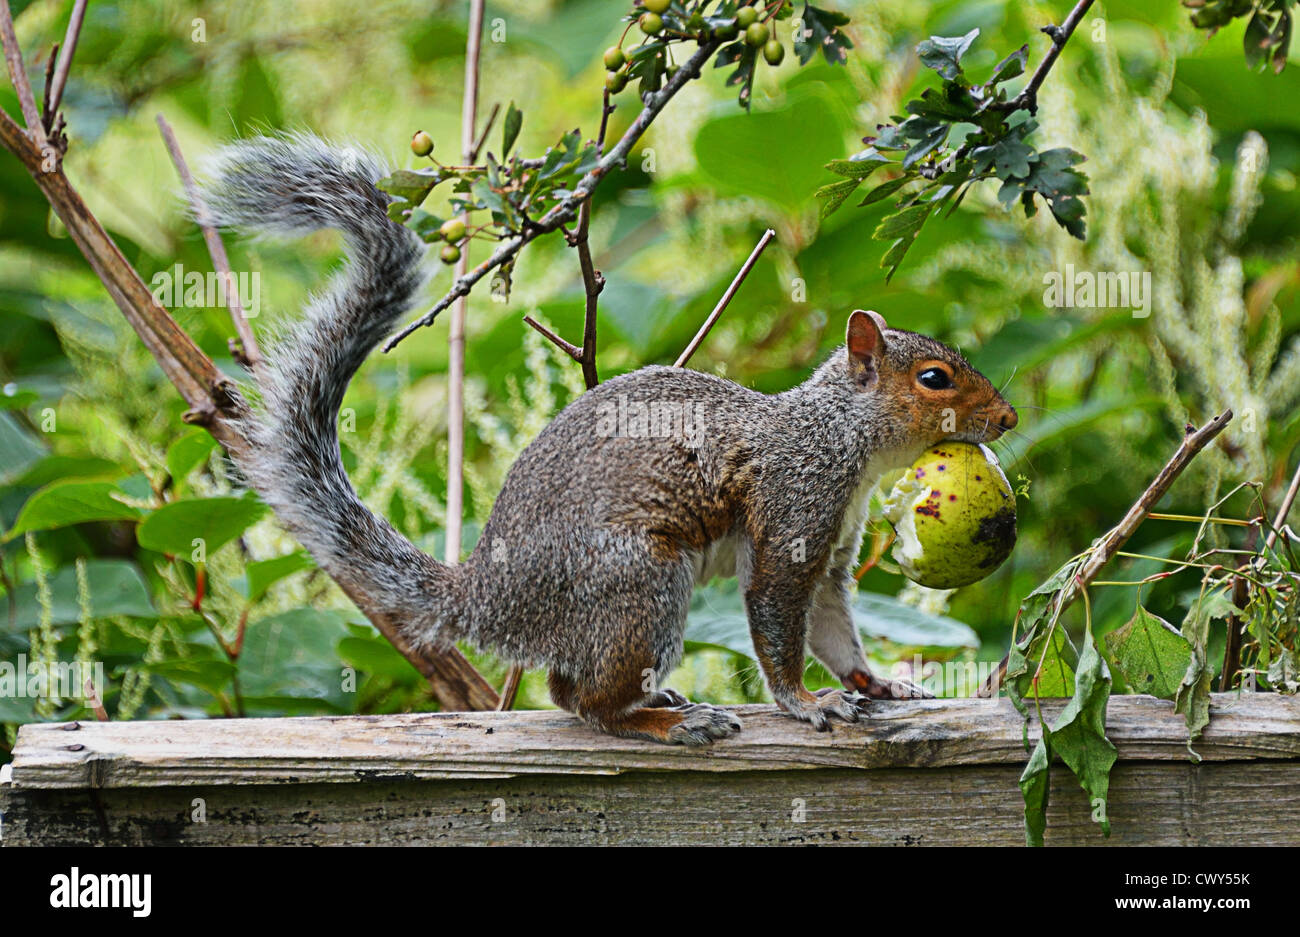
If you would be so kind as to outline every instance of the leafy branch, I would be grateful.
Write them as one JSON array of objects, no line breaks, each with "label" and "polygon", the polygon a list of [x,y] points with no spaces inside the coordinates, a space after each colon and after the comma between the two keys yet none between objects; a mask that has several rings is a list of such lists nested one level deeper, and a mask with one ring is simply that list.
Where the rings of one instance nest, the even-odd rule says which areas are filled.
[{"label": "leafy branch", "polygon": [[[512,106],[504,124],[500,159],[489,152],[481,165],[444,166],[432,158],[432,141],[420,133],[412,144],[418,155],[431,157],[433,167],[395,172],[378,185],[394,197],[389,216],[411,228],[427,242],[445,241],[441,256],[446,263],[456,263],[469,240],[480,239],[498,244],[489,258],[457,278],[449,291],[418,319],[408,324],[385,345],[386,352],[420,327],[430,325],[437,315],[495,270],[494,287],[508,294],[511,272],[521,250],[533,240],[573,222],[603,178],[624,165],[632,149],[673,97],[713,59],[714,68],[733,68],[727,84],[740,84],[739,102],[748,109],[757,55],[773,65],[781,63],[785,50],[775,33],[777,22],[793,18],[793,0],[642,0],[626,17],[625,40],[635,25],[643,39],[627,51],[621,43],[605,52],[606,77],[601,128],[612,106],[610,100],[635,80],[643,107],[626,131],[606,153],[602,139],[585,141],[579,129],[567,133],[540,157],[524,158],[513,150],[524,116]],[[848,17],[805,4],[793,30],[795,51],[802,64],[810,61],[819,48],[829,63],[842,65],[851,43],[841,30]],[[421,207],[436,187],[451,183],[450,205],[456,214],[488,213],[482,224],[457,225]],[[679,65],[674,54],[691,43],[695,50]],[[575,248],[582,243],[582,235],[568,237]],[[590,381],[595,366],[583,366]]]},{"label": "leafy branch", "polygon": [[1010,97],[1003,85],[1025,73],[1029,46],[1022,46],[999,62],[986,82],[971,84],[960,63],[980,33],[977,28],[960,37],[933,36],[916,46],[920,63],[939,74],[941,83],[905,105],[906,114],[878,127],[876,135],[863,138],[869,147],[847,159],[834,160],[825,167],[842,178],[817,190],[823,219],[841,207],[876,171],[886,168],[895,175],[868,191],[858,207],[893,198],[894,210],[883,218],[872,235],[876,239],[893,241],[881,261],[888,281],[896,271],[927,220],[938,211],[950,216],[976,182],[995,179],[1002,181],[997,198],[1007,209],[1018,200],[1029,218],[1037,212],[1036,194],[1046,202],[1056,222],[1074,237],[1085,238],[1083,195],[1088,194],[1087,177],[1075,168],[1085,157],[1067,147],[1038,152],[1026,138],[1036,130],[1037,92],[1092,0],[1080,0],[1062,25],[1043,27],[1053,44],[1021,92]]},{"label": "leafy branch", "polygon": [[1182,5],[1192,11],[1190,18],[1193,27],[1207,30],[1210,36],[1236,19],[1249,16],[1243,39],[1244,54],[1249,67],[1254,68],[1269,64],[1275,73],[1281,73],[1285,66],[1292,37],[1293,25],[1292,7],[1296,0],[1182,0]]}]

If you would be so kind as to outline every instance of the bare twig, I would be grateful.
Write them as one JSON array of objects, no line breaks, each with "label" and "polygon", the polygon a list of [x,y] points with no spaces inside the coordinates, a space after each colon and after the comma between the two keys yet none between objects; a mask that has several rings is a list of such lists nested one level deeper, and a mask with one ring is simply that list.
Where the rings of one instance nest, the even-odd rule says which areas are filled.
[{"label": "bare twig", "polygon": [[55,116],[60,105],[86,12],[87,0],[76,0],[62,45],[45,113],[45,127],[48,132],[53,130]]},{"label": "bare twig", "polygon": [[84,683],[83,691],[89,708],[94,712],[98,721],[109,721],[109,716],[91,678],[87,677]]},{"label": "bare twig", "polygon": [[216,271],[224,282],[227,304],[239,344],[231,343],[232,354],[246,367],[253,368],[260,362],[261,356],[255,336],[245,315],[224,245],[205,204],[171,127],[162,114],[157,114],[156,120],[165,144],[185,189],[197,222],[201,229]]},{"label": "bare twig", "polygon": [[[1184,439],[1174,454],[1118,524],[1107,533],[1089,552],[1088,558],[1081,564],[1071,582],[1061,593],[1056,608],[1058,614],[1075,601],[1107,563],[1114,557],[1193,459],[1226,428],[1233,415],[1232,410],[1226,410],[1198,429],[1188,425]],[[1005,675],[1010,655],[1004,657],[980,690],[979,696],[993,696]]]},{"label": "bare twig", "polygon": [[1079,0],[1060,26],[1051,25],[1043,27],[1041,31],[1047,34],[1052,40],[1052,45],[1033,73],[1028,83],[1017,96],[1005,102],[993,105],[994,109],[1012,111],[1024,108],[1036,113],[1038,91],[1081,20],[1095,0]]},{"label": "bare twig", "polygon": [[0,0],[0,39],[3,43],[4,55],[9,76],[19,101],[27,132],[37,144],[39,149],[43,152],[46,142],[44,127],[37,109],[31,86],[27,77],[20,47],[16,35],[8,0]]},{"label": "bare twig", "polygon": [[1271,531],[1266,539],[1265,548],[1265,553],[1272,549],[1281,530],[1285,524],[1290,511],[1300,489],[1300,465],[1298,465],[1282,503],[1274,520]]},{"label": "bare twig", "polygon": [[477,162],[479,154],[482,149],[499,113],[500,107],[499,103],[494,103],[492,108],[477,138],[468,154],[467,162],[472,164]]},{"label": "bare twig", "polygon": [[574,220],[582,204],[611,170],[625,161],[631,149],[666,105],[687,82],[697,75],[722,42],[715,40],[702,45],[659,91],[646,96],[644,107],[615,146],[574,187],[569,195],[524,231],[501,243],[491,257],[457,279],[450,290],[426,313],[406,326],[385,344],[384,351],[389,351],[413,332],[432,323],[438,314],[449,307],[457,299],[468,294],[479,281],[491,271],[512,260],[524,246],[540,235],[554,231],[561,225]]},{"label": "bare twig", "polygon": [[523,668],[519,664],[514,664],[509,668],[500,693],[500,701],[497,708],[500,711],[508,711],[513,708],[517,695],[523,672]]},{"label": "bare twig", "polygon": [[[467,292],[456,298],[449,327],[448,406],[448,459],[446,521],[444,560],[453,565],[459,563],[462,538],[463,506],[465,335],[464,331],[467,307]],[[467,43],[461,129],[462,157],[466,164],[474,163],[480,55],[484,0],[471,0]],[[464,277],[468,269],[469,247],[467,243],[454,266],[458,281]],[[469,216],[468,212],[461,214],[461,220],[468,224]]]},{"label": "bare twig", "polygon": [[524,316],[523,321],[552,342],[577,362],[582,362],[582,349],[568,342],[529,316]]},{"label": "bare twig", "polygon": [[715,307],[687,347],[675,362],[675,366],[683,367],[702,343],[745,279],[767,245],[775,236],[774,229],[767,229]]}]

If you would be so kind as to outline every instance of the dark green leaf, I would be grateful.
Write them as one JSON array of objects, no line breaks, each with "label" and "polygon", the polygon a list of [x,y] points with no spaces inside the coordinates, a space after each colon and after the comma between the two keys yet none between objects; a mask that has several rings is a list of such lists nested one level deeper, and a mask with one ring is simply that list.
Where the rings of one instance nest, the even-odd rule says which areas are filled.
[{"label": "dark green leaf", "polygon": [[917,47],[917,54],[923,65],[936,71],[944,78],[951,81],[959,79],[962,74],[960,60],[980,33],[976,27],[962,37],[947,37],[933,36],[921,42]]},{"label": "dark green leaf", "polygon": [[14,525],[4,539],[9,540],[28,531],[48,530],[91,521],[120,520],[134,520],[140,516],[140,511],[118,500],[125,495],[116,483],[105,481],[61,481],[49,485],[32,494],[19,513]]},{"label": "dark green leaf", "polygon": [[515,143],[522,126],[522,112],[516,108],[512,100],[507,109],[503,125],[502,160],[507,159]]}]

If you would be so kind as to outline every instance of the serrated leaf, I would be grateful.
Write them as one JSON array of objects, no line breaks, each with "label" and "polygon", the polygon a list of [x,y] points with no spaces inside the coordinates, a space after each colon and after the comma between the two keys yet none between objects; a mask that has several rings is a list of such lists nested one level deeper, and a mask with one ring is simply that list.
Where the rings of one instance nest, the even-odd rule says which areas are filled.
[{"label": "serrated leaf", "polygon": [[850,178],[827,184],[819,188],[814,194],[817,199],[822,202],[820,210],[820,218],[824,219],[840,207],[845,200],[861,185],[861,179]]},{"label": "serrated leaf", "polygon": [[820,48],[826,61],[832,65],[843,65],[847,60],[847,51],[853,48],[853,44],[840,28],[850,21],[848,16],[841,13],[821,9],[806,3],[801,16],[802,28],[794,31],[794,49],[801,65],[807,64]]},{"label": "serrated leaf", "polygon": [[1187,640],[1171,625],[1139,605],[1134,615],[1128,623],[1105,636],[1106,646],[1129,687],[1136,692],[1150,694],[1169,701],[1174,699],[1191,662],[1191,647]]},{"label": "serrated leaf", "polygon": [[959,79],[962,74],[960,60],[981,32],[976,27],[962,37],[950,37],[932,36],[918,44],[916,52],[923,65],[936,71],[944,78],[951,81]]}]

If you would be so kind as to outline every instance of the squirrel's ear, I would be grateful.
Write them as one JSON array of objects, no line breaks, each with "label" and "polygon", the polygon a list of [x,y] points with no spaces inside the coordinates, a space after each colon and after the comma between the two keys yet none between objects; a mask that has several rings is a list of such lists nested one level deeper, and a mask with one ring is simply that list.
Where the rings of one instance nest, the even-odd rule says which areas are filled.
[{"label": "squirrel's ear", "polygon": [[848,321],[846,342],[850,375],[863,386],[870,386],[874,384],[878,374],[877,361],[883,353],[885,344],[883,332],[887,326],[884,317],[875,311],[854,310]]}]

